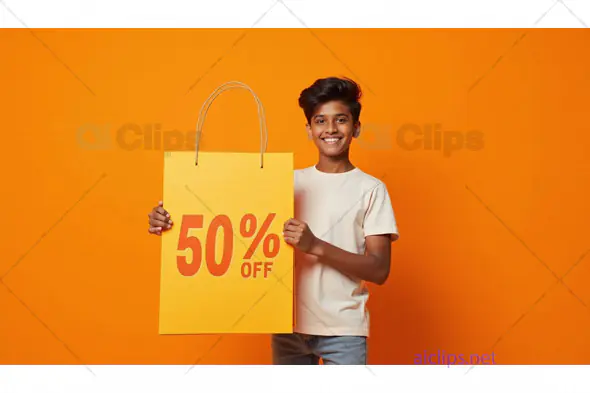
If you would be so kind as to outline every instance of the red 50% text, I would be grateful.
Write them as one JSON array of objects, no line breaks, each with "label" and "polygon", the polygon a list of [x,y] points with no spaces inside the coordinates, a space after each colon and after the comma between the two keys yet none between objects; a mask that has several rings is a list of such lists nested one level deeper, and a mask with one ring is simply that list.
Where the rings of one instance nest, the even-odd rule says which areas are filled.
[{"label": "red 50% text", "polygon": [[[249,261],[262,241],[264,256],[268,259],[276,258],[280,247],[280,240],[278,234],[266,234],[276,214],[271,212],[263,222],[261,228],[257,232],[257,220],[255,216],[249,213],[241,217],[239,232],[243,238],[250,238],[254,237],[243,257],[241,268],[241,273],[244,278],[255,278],[261,276],[267,278],[272,269],[273,261]],[[226,215],[221,214],[214,217],[207,229],[205,236],[205,262],[211,275],[221,277],[228,272],[234,255],[234,229],[230,218]],[[184,215],[182,218],[179,238],[177,247],[177,251],[185,251],[189,249],[192,251],[192,262],[184,255],[177,255],[177,263],[178,271],[184,276],[194,276],[201,267],[203,259],[203,247],[200,239],[195,236],[189,236],[189,229],[204,229],[204,215]],[[223,230],[223,249],[220,262],[217,262],[216,253],[216,245],[218,230]]]}]

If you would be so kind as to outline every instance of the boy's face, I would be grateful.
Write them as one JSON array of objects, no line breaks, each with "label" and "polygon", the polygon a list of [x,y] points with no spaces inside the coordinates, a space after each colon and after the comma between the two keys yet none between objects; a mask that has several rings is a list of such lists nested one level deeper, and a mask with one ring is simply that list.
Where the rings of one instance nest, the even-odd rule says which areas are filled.
[{"label": "boy's face", "polygon": [[360,122],[354,125],[352,115],[347,105],[340,101],[332,101],[319,105],[311,118],[311,123],[307,125],[308,137],[313,140],[318,149],[322,155],[330,157],[337,157],[347,152],[353,137],[358,137],[360,130]]}]

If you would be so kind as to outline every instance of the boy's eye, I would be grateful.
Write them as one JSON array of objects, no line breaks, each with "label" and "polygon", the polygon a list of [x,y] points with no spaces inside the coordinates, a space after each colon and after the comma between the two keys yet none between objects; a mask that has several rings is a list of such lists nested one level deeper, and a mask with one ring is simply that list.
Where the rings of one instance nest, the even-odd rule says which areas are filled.
[{"label": "boy's eye", "polygon": [[[348,119],[346,118],[341,118],[337,119],[337,121],[338,123],[343,124],[347,123]],[[318,124],[322,124],[325,123],[325,119],[316,119],[316,123]]]}]

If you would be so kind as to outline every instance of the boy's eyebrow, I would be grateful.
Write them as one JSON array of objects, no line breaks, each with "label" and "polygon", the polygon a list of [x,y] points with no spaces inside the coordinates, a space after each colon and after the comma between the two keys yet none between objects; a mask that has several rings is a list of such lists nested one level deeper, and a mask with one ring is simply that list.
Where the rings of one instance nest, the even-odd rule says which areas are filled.
[{"label": "boy's eyebrow", "polygon": [[[345,113],[338,113],[333,116],[346,116],[348,117],[349,115]],[[313,116],[314,118],[317,117],[323,117],[326,115],[322,114],[318,114]]]}]

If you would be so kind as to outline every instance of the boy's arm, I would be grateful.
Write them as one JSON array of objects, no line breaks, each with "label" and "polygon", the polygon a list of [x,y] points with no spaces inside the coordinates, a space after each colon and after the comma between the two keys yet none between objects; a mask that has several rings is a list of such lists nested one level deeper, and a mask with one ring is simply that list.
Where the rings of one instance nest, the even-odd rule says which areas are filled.
[{"label": "boy's arm", "polygon": [[318,257],[323,262],[340,271],[353,277],[380,285],[385,283],[389,275],[390,270],[391,248],[391,239],[390,235],[374,235],[365,237],[366,245],[366,251],[365,255],[358,254],[349,252],[315,237],[309,253]]},{"label": "boy's arm", "polygon": [[316,237],[305,223],[291,218],[284,225],[284,238],[286,242],[304,252],[318,257],[321,261],[344,273],[359,279],[382,285],[387,280],[390,268],[391,246],[391,235],[376,235],[366,236],[366,250],[365,255],[352,253],[335,246]]}]

